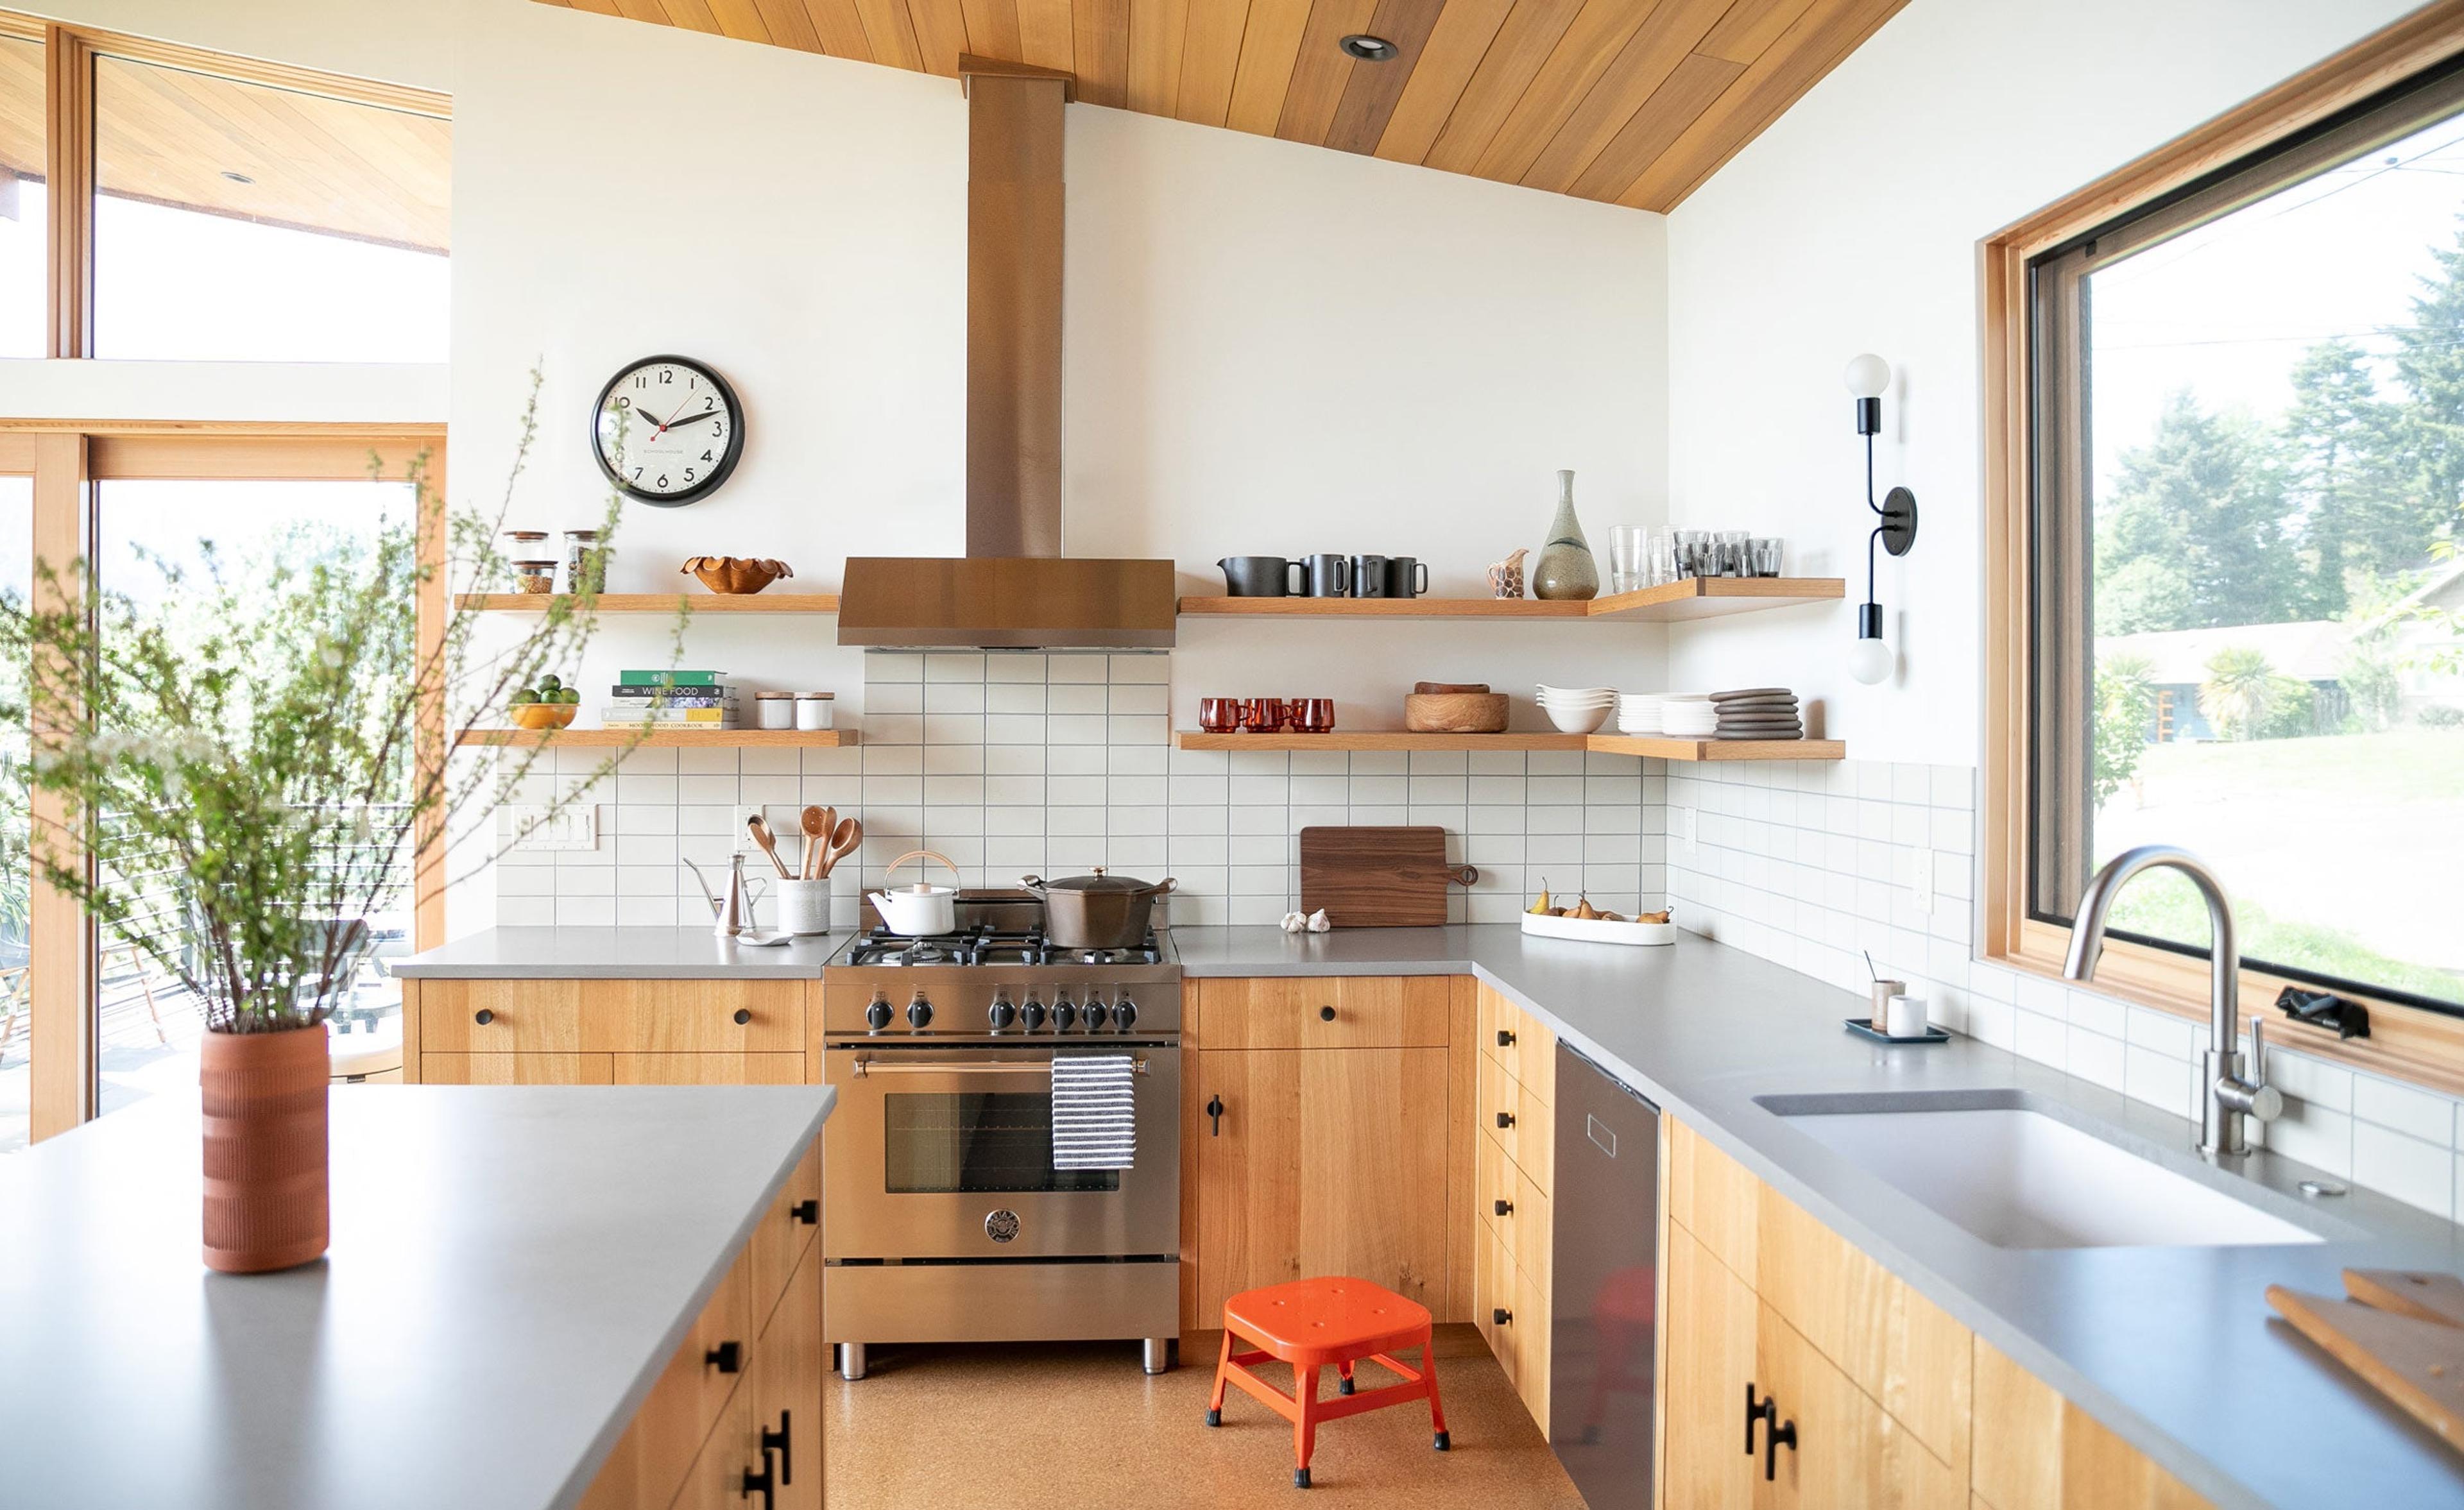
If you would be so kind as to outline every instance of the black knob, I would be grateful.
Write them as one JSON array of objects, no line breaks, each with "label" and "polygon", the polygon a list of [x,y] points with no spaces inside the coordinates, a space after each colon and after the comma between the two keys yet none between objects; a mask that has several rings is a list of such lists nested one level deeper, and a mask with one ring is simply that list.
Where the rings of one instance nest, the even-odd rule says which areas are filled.
[{"label": "black knob", "polygon": [[1512,1127],[1516,1122],[1513,1113],[1501,1111],[1495,1114],[1495,1126],[1502,1130]]},{"label": "black knob", "polygon": [[1502,1217],[1510,1215],[1512,1211],[1512,1202],[1503,1199],[1495,1199],[1493,1203],[1493,1215]]},{"label": "black knob", "polygon": [[818,1200],[808,1198],[790,1207],[790,1215],[793,1220],[803,1225],[817,1225],[820,1214]]},{"label": "black knob", "polygon": [[988,1023],[994,1031],[1001,1031],[1009,1027],[1017,1016],[1017,1009],[1004,997],[996,996],[988,1009]]},{"label": "black knob", "polygon": [[1331,1004],[1320,1007],[1319,1016],[1321,1020],[1331,1022],[1334,1020],[1336,1016],[1335,1010]]},{"label": "black knob", "polygon": [[892,1018],[892,1009],[885,998],[876,996],[866,1009],[865,1017],[869,1029],[877,1032],[888,1027]]},{"label": "black knob", "polygon": [[1046,1010],[1042,1003],[1030,996],[1021,1009],[1022,1025],[1024,1030],[1031,1032],[1041,1028],[1046,1017]]},{"label": "black knob", "polygon": [[732,1019],[736,1025],[741,1026],[749,1024],[752,1019],[752,1015],[749,1009],[739,1008],[732,1016]]},{"label": "black knob", "polygon": [[906,1010],[906,1017],[911,1028],[920,1031],[927,1027],[932,1020],[933,1009],[930,1001],[919,993],[910,1003]]},{"label": "black knob", "polygon": [[1100,1001],[1091,1000],[1086,1005],[1085,1012],[1087,1026],[1089,1031],[1098,1031],[1105,1027],[1109,1018],[1109,1010],[1105,1004]]},{"label": "black knob", "polygon": [[1492,1310],[1492,1325],[1502,1325],[1509,1324],[1511,1319],[1511,1314],[1507,1308],[1499,1307]]},{"label": "black knob", "polygon": [[1501,1048],[1513,1046],[1515,1039],[1515,1036],[1511,1031],[1500,1029],[1496,1034],[1496,1045]]},{"label": "black knob", "polygon": [[482,1026],[490,1024],[494,1019],[494,1014],[492,1010],[482,1008],[474,1014],[474,1022]]},{"label": "black knob", "polygon": [[790,1412],[783,1408],[781,1412],[779,1429],[775,1432],[765,1428],[760,1431],[759,1442],[765,1458],[770,1452],[775,1451],[779,1454],[779,1481],[781,1486],[792,1486],[792,1441]]},{"label": "black knob", "polygon": [[1054,1026],[1057,1032],[1067,1032],[1075,1025],[1077,1018],[1077,1008],[1065,998],[1056,1001],[1052,1010]]},{"label": "black knob", "polygon": [[1117,1002],[1113,1009],[1113,1018],[1116,1028],[1123,1032],[1130,1031],[1138,1012],[1133,1001],[1125,997]]},{"label": "black knob", "polygon": [[1205,1113],[1211,1120],[1213,1126],[1211,1136],[1221,1136],[1221,1123],[1225,1109],[1220,1095],[1211,1097],[1204,1108]]},{"label": "black knob", "polygon": [[724,1341],[705,1352],[705,1365],[726,1374],[735,1374],[740,1371],[742,1365],[742,1351],[740,1344],[735,1341]]}]

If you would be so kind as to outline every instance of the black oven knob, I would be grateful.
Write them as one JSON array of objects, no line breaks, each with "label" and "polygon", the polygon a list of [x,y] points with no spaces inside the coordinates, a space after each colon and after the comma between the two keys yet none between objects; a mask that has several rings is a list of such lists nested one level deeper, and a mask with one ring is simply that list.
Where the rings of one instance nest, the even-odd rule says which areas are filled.
[{"label": "black oven knob", "polygon": [[929,1025],[933,1017],[932,1003],[919,992],[909,1004],[906,1011],[907,1019],[912,1029],[921,1031]]},{"label": "black oven knob", "polygon": [[1099,1031],[1106,1026],[1108,1019],[1108,1009],[1105,1004],[1098,1000],[1090,1000],[1084,1009],[1089,1031]]},{"label": "black oven knob", "polygon": [[1052,1010],[1055,1032],[1066,1032],[1071,1030],[1076,1024],[1078,1014],[1076,1007],[1065,997],[1056,1000]]},{"label": "black oven knob", "polygon": [[1016,1009],[1004,994],[996,994],[988,1009],[988,1019],[990,1027],[995,1031],[1004,1030],[1011,1026],[1017,1016]]},{"label": "black oven knob", "polygon": [[1031,995],[1020,1009],[1022,1029],[1031,1033],[1042,1027],[1046,1018],[1046,1008]]},{"label": "black oven knob", "polygon": [[877,1032],[887,1028],[891,1020],[893,1011],[885,996],[876,995],[865,1011],[865,1019],[870,1031]]},{"label": "black oven knob", "polygon": [[1126,1032],[1131,1030],[1137,1015],[1137,1007],[1129,997],[1123,996],[1113,1008],[1113,1022],[1119,1031]]}]

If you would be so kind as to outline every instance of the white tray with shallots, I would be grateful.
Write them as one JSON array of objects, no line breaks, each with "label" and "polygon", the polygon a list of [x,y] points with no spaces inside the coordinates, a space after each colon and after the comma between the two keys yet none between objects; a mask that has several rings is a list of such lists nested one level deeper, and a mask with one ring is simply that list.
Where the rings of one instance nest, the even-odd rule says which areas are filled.
[{"label": "white tray with shallots", "polygon": [[1526,911],[1521,916],[1521,930],[1527,934],[1598,943],[1642,946],[1673,945],[1680,930],[1674,923],[1578,918],[1571,915],[1552,915]]}]

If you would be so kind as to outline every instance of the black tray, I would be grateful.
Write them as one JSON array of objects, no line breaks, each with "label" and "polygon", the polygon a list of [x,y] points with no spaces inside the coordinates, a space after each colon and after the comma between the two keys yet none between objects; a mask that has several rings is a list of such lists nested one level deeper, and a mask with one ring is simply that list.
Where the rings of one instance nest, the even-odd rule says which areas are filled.
[{"label": "black tray", "polygon": [[1893,1038],[1876,1029],[1869,1019],[1844,1018],[1844,1025],[1848,1031],[1874,1041],[1888,1044],[1912,1044],[1942,1043],[1949,1040],[1950,1035],[1938,1027],[1930,1027],[1924,1035],[1907,1038]]}]

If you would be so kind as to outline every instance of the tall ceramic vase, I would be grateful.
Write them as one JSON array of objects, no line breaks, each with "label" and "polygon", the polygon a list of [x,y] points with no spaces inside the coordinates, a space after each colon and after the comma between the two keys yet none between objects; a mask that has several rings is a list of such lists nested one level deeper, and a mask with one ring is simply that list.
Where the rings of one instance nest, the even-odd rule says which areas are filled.
[{"label": "tall ceramic vase", "polygon": [[1598,596],[1598,568],[1576,517],[1573,502],[1573,471],[1559,471],[1560,498],[1549,531],[1549,538],[1536,560],[1531,575],[1532,597],[1547,600],[1589,600]]},{"label": "tall ceramic vase", "polygon": [[257,1273],[295,1267],[323,1255],[329,1243],[327,1103],[330,1069],[327,1029],[322,1025],[272,1033],[207,1033],[202,1053],[204,1195],[203,1256],[208,1268],[226,1273]]}]

